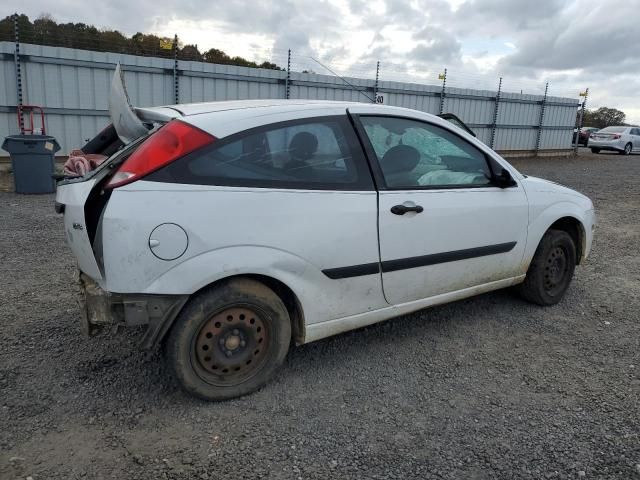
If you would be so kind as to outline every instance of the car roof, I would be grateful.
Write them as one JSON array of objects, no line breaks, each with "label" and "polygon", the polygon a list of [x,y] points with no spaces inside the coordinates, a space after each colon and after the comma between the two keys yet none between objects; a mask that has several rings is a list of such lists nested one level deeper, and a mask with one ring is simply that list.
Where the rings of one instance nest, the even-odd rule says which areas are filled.
[{"label": "car roof", "polygon": [[[421,118],[442,125],[451,126],[448,121],[428,113],[395,106],[387,106],[373,103],[338,101],[310,100],[292,100],[275,99],[271,100],[248,100],[211,102],[176,105],[155,108],[165,111],[168,109],[181,115],[182,120],[207,131],[218,138],[243,130],[280,121],[285,121],[303,118],[344,115],[349,111],[356,114],[391,115]],[[148,111],[153,109],[144,109]]]},{"label": "car roof", "polygon": [[388,106],[372,103],[340,101],[268,99],[264,100],[245,100],[209,102],[173,105],[136,109],[138,116],[146,121],[166,121],[178,117],[220,138],[229,134],[249,128],[278,121],[317,116],[345,115],[347,110],[359,114],[386,114],[413,117],[417,115],[441,125],[451,125],[447,121],[428,113],[394,106]]},{"label": "car roof", "polygon": [[240,119],[244,118],[277,116],[282,114],[294,116],[301,115],[305,112],[313,111],[318,115],[331,115],[339,112],[344,114],[348,108],[361,107],[365,105],[377,111],[391,109],[398,110],[399,107],[382,106],[377,104],[356,102],[312,100],[300,99],[293,100],[273,99],[247,100],[219,101],[146,107],[136,107],[135,111],[138,117],[144,121],[151,122],[157,121],[164,122],[180,117],[185,118],[190,117],[194,118],[204,114],[223,115],[227,118]]},{"label": "car roof", "polygon": [[362,105],[358,102],[331,101],[298,99],[293,100],[275,99],[266,99],[264,100],[244,100],[222,101],[169,105],[165,108],[170,108],[177,111],[184,116],[233,110],[252,109],[266,109],[271,111],[268,113],[277,113],[282,111],[305,110],[312,106],[314,109],[342,107],[347,108],[350,106]]}]

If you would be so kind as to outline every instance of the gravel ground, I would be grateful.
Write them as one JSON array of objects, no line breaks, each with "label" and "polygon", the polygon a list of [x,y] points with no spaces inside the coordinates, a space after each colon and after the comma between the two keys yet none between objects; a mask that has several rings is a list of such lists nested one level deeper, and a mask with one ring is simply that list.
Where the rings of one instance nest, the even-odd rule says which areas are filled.
[{"label": "gravel ground", "polygon": [[523,172],[555,180],[588,194],[595,202],[599,220],[594,249],[588,263],[580,267],[565,299],[556,307],[542,308],[525,303],[506,291],[497,292],[424,311],[294,349],[276,380],[252,396],[213,405],[190,398],[169,379],[160,355],[147,356],[136,349],[136,334],[90,339],[80,337],[73,288],[74,261],[64,243],[61,220],[53,211],[53,196],[0,195],[0,478],[48,479],[103,478],[173,479],[264,478],[387,478],[490,479],[591,478],[640,479],[640,258],[640,156],[584,155],[576,159],[524,159],[512,162]]}]

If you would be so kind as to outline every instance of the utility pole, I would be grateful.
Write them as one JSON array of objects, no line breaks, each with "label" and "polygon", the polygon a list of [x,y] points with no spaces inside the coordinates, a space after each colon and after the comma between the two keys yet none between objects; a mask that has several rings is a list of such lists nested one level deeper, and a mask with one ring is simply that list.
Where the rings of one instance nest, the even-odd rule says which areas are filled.
[{"label": "utility pole", "polygon": [[179,104],[179,89],[178,66],[178,59],[177,55],[178,51],[178,37],[176,33],[174,36],[173,47],[174,59],[173,72],[174,94],[174,104]]},{"label": "utility pole", "polygon": [[585,109],[589,91],[589,88],[586,88],[584,92],[580,92],[578,95],[584,97],[581,105],[579,118],[577,124],[577,129],[576,133],[574,150],[576,154],[578,153],[579,139],[580,130],[581,130],[583,126],[584,116]]},{"label": "utility pole", "polygon": [[498,88],[496,96],[495,103],[493,118],[491,133],[490,142],[490,148],[494,149],[495,136],[496,132],[498,115],[499,111],[499,106],[501,93],[501,89],[503,78],[500,76]]},{"label": "utility pole", "polygon": [[20,108],[23,104],[22,81],[20,57],[19,25],[18,20],[19,16],[16,12],[13,17],[14,23],[14,38],[15,42],[14,51],[14,62],[16,82],[16,92],[17,106],[18,122],[20,133],[24,133],[24,122],[22,116],[22,112]]},{"label": "utility pole", "polygon": [[290,83],[291,61],[291,49],[288,49],[287,64],[287,71],[285,83],[285,99],[289,99],[290,97]]},{"label": "utility pole", "polygon": [[544,96],[541,105],[537,135],[536,142],[535,151],[535,155],[538,155],[543,127],[545,111],[548,91],[549,83],[550,82],[546,82]]},{"label": "utility pole", "polygon": [[373,102],[377,104],[378,98],[379,78],[380,65],[380,61],[377,61],[376,71],[376,75],[374,89],[374,95]]},{"label": "utility pole", "polygon": [[443,79],[442,86],[440,97],[439,114],[442,114],[444,110],[445,89],[446,87],[447,70],[445,67],[444,72],[444,73],[439,75],[439,79]]}]

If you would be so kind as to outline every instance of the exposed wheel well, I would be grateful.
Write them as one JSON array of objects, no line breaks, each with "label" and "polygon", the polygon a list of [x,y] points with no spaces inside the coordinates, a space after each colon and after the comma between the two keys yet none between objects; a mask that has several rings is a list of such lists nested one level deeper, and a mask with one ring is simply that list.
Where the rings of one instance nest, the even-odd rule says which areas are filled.
[{"label": "exposed wheel well", "polygon": [[274,278],[262,275],[244,275],[245,277],[252,278],[263,283],[277,294],[281,299],[285,305],[290,316],[292,329],[292,337],[297,346],[304,343],[305,335],[305,323],[303,310],[299,300],[293,291],[284,283]]},{"label": "exposed wheel well", "polygon": [[[249,278],[261,282],[272,290],[283,302],[290,316],[292,330],[292,338],[297,345],[304,343],[305,335],[305,325],[302,307],[295,293],[286,285],[280,281],[269,276],[254,274],[242,274],[223,278],[205,286],[201,290],[212,287],[219,283],[227,281],[234,278]],[[195,291],[194,295],[199,293]]]},{"label": "exposed wheel well", "polygon": [[559,230],[567,232],[571,237],[576,247],[576,264],[580,264],[583,254],[585,246],[584,244],[585,240],[585,232],[582,223],[574,217],[563,217],[552,224],[549,229]]}]

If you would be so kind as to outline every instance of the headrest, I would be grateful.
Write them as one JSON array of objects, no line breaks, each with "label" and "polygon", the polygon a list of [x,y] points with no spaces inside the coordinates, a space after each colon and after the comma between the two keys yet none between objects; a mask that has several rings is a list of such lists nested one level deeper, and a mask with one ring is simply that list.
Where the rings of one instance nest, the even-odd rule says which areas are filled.
[{"label": "headrest", "polygon": [[318,140],[316,136],[308,132],[298,132],[292,139],[288,148],[290,156],[298,159],[305,160],[310,159],[316,151],[318,146]]},{"label": "headrest", "polygon": [[411,171],[416,167],[420,160],[420,155],[417,149],[413,147],[405,145],[396,145],[386,152],[380,162],[382,169],[385,174],[391,174]]}]

